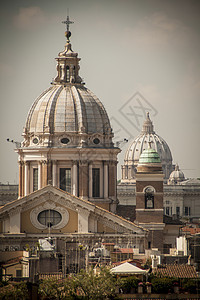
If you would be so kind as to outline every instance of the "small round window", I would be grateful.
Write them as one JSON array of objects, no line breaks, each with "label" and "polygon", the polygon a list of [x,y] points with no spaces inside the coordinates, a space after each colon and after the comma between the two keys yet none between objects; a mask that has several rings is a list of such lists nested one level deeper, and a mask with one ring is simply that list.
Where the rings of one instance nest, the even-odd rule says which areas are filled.
[{"label": "small round window", "polygon": [[58,211],[49,209],[50,210],[45,210],[39,213],[38,215],[38,219],[39,223],[48,227],[51,227],[60,223],[62,219],[62,217],[60,213]]},{"label": "small round window", "polygon": [[99,144],[100,142],[101,141],[97,138],[96,137],[93,141],[94,144]]},{"label": "small round window", "polygon": [[68,144],[70,140],[67,138],[62,138],[61,141],[61,143],[66,144]]},{"label": "small round window", "polygon": [[34,138],[33,141],[34,144],[38,144],[39,141],[38,138]]}]

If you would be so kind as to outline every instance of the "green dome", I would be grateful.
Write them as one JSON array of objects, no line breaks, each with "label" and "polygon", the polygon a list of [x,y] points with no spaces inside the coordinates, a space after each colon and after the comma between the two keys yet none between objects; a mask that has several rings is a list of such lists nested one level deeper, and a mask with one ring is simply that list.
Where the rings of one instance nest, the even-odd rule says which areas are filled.
[{"label": "green dome", "polygon": [[147,148],[149,149],[144,150],[141,155],[139,159],[139,164],[158,163],[162,163],[161,162],[160,158],[157,152],[153,149],[151,148]]}]

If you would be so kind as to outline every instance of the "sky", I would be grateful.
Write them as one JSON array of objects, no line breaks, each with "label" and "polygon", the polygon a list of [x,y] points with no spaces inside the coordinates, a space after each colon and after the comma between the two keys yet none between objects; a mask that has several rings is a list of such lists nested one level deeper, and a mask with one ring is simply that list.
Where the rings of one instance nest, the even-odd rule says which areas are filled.
[{"label": "sky", "polygon": [[[56,75],[56,64],[55,57],[63,50],[66,40],[64,35],[65,25],[61,22],[66,19],[68,8],[70,17],[74,22],[70,28],[72,33],[71,40],[73,50],[79,53],[80,60],[80,74],[89,89],[100,99],[108,112],[115,135],[114,141],[119,143],[122,150],[118,157],[118,178],[121,178],[121,165],[124,159],[125,152],[133,139],[140,133],[147,110],[154,125],[155,132],[167,142],[171,150],[174,163],[178,163],[187,178],[200,177],[200,157],[199,153],[200,145],[200,61],[199,57],[200,49],[200,0],[194,0],[86,0],[56,0],[14,0],[16,1],[1,1],[0,18],[0,36],[1,40],[0,55],[0,183],[18,183],[18,169],[17,156],[14,144],[7,142],[7,137],[21,143],[23,129],[29,109],[36,98],[49,87],[52,80]],[[128,143],[121,142],[124,138],[128,139]]]}]

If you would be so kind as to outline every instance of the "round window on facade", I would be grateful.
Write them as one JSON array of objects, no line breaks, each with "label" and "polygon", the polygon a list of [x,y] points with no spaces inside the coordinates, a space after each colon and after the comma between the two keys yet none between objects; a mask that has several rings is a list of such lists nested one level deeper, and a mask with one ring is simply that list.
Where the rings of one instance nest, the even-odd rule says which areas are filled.
[{"label": "round window on facade", "polygon": [[49,209],[50,210],[45,210],[41,211],[38,215],[38,219],[39,223],[48,227],[51,227],[60,223],[62,219],[62,217],[60,213],[58,211]]},{"label": "round window on facade", "polygon": [[32,142],[35,144],[38,144],[39,141],[38,138],[34,138]]},{"label": "round window on facade", "polygon": [[61,141],[62,144],[67,144],[71,141],[67,138],[62,138]]},{"label": "round window on facade", "polygon": [[96,137],[93,141],[93,143],[97,145],[98,144],[100,143],[100,140],[97,138]]}]

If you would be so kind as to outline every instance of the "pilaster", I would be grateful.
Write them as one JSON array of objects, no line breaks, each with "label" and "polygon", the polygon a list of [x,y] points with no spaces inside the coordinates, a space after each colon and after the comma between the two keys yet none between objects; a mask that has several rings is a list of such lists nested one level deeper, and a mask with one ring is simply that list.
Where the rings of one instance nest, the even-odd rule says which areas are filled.
[{"label": "pilaster", "polygon": [[108,162],[106,161],[104,161],[104,199],[107,199],[108,197]]},{"label": "pilaster", "polygon": [[30,186],[30,181],[29,183],[30,175],[30,163],[31,162],[27,161],[25,163],[25,178],[24,183],[25,187],[24,189],[25,193],[24,191],[24,196],[27,196],[29,194]]},{"label": "pilaster", "polygon": [[88,180],[88,161],[84,160],[80,160],[79,163],[79,197],[86,200],[88,199],[88,189],[89,185]]},{"label": "pilaster", "polygon": [[72,174],[73,174],[72,177],[73,175],[72,180],[72,192],[74,196],[78,196],[78,174],[77,169],[78,171],[77,162],[78,161],[73,161]]}]

